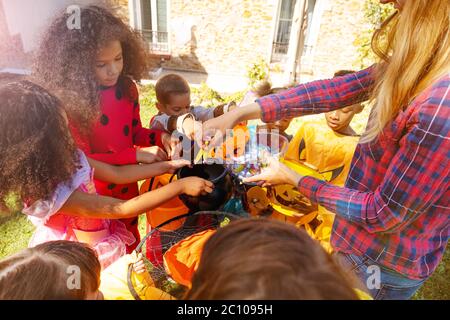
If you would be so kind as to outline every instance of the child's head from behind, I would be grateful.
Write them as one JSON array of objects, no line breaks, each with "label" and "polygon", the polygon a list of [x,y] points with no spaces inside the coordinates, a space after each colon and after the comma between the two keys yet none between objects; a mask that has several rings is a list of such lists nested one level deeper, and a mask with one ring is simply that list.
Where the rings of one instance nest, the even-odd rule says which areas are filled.
[{"label": "child's head from behind", "polygon": [[1,261],[0,262],[0,300],[41,300],[102,299],[102,293],[98,290],[100,283],[100,271],[101,267],[95,251],[85,244],[76,242],[64,241],[51,241],[22,251]]},{"label": "child's head from behind", "polygon": [[[76,169],[78,155],[76,147],[67,127],[67,120],[60,101],[41,87],[29,81],[21,81],[0,85],[0,100],[2,104],[0,111],[0,151],[2,155],[0,163],[0,207],[6,208],[8,203],[13,206],[26,202],[35,201],[39,199],[48,199],[53,193],[56,187],[60,182],[67,181],[71,178]],[[9,201],[15,199],[14,204]]]},{"label": "child's head from behind", "polygon": [[233,299],[239,300],[252,299],[261,299],[265,300],[276,299],[288,300],[307,299],[357,299],[353,290],[341,271],[332,260],[330,256],[302,230],[285,223],[262,218],[260,219],[249,219],[233,222],[229,225],[218,230],[205,244],[198,269],[193,277],[192,288],[186,297],[189,299],[224,300]]},{"label": "child's head from behind", "polygon": [[104,8],[97,6],[88,6],[80,8],[80,27],[69,28],[68,23],[72,21],[71,17],[72,13],[62,12],[52,23],[44,35],[36,59],[36,74],[52,89],[58,89],[75,93],[64,97],[73,96],[75,101],[64,101],[69,108],[69,116],[83,124],[87,119],[89,123],[98,116],[99,104],[99,87],[104,86],[111,86],[116,84],[121,75],[129,76],[135,80],[139,80],[146,76],[151,63],[142,40],[142,36],[132,29],[120,19]]},{"label": "child's head from behind", "polygon": [[[349,134],[351,131],[350,124],[354,116],[362,111],[363,107],[361,103],[356,104],[339,109],[325,113],[325,117],[328,125],[333,131],[344,134]],[[340,70],[333,75],[336,77],[343,76],[349,74],[354,73],[354,71],[346,70]]]},{"label": "child's head from behind", "polygon": [[155,89],[157,100],[157,107],[160,112],[170,116],[179,116],[188,113],[191,105],[190,92],[190,88],[188,82],[182,77],[176,74],[168,74],[159,79],[155,85]]}]

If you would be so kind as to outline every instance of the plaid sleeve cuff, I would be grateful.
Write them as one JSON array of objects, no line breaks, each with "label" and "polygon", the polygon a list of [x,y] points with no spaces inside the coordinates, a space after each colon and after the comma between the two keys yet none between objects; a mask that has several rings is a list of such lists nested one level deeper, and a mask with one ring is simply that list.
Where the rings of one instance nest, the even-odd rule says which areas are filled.
[{"label": "plaid sleeve cuff", "polygon": [[274,122],[280,119],[281,111],[281,106],[279,98],[275,95],[269,95],[256,100],[256,102],[260,105],[262,113],[262,117],[261,120],[267,123],[272,122]]},{"label": "plaid sleeve cuff", "polygon": [[298,189],[300,193],[301,193],[313,202],[318,204],[318,200],[319,196],[318,193],[320,188],[325,185],[326,185],[326,182],[317,179],[313,177],[308,176],[304,176],[299,180]]}]

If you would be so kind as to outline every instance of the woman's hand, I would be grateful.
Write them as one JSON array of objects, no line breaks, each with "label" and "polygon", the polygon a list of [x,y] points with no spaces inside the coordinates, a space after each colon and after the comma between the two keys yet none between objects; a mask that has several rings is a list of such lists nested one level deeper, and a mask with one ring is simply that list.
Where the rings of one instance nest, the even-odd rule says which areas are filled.
[{"label": "woman's hand", "polygon": [[255,176],[243,179],[243,183],[254,182],[262,182],[263,187],[276,185],[283,184],[288,184],[292,185],[297,186],[300,180],[303,176],[294,171],[274,158],[270,158],[268,167],[264,168],[260,174]]},{"label": "woman's hand", "polygon": [[138,163],[145,163],[150,164],[156,162],[164,161],[168,160],[168,157],[165,151],[160,148],[161,147],[156,146],[152,146],[152,147],[139,148],[136,152],[136,158]]},{"label": "woman's hand", "polygon": [[205,195],[212,192],[214,187],[213,183],[207,180],[197,177],[189,177],[178,180],[182,185],[182,193],[187,194],[185,195],[196,196]]}]

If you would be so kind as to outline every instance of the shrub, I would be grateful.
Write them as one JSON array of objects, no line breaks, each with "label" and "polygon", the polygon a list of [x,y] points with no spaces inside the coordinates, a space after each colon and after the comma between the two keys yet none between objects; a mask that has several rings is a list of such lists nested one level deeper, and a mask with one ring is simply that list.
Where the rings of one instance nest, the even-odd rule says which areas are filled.
[{"label": "shrub", "polygon": [[264,59],[260,57],[254,63],[250,64],[247,68],[247,72],[248,84],[250,88],[254,87],[254,85],[258,82],[262,80],[268,79],[269,71],[269,67],[268,63]]},{"label": "shrub", "polygon": [[196,106],[200,105],[206,107],[210,107],[219,105],[223,103],[223,99],[219,93],[211,88],[204,82],[197,88],[191,88],[191,93],[192,105]]},{"label": "shrub", "polygon": [[374,32],[381,24],[387,17],[393,13],[395,9],[392,5],[384,5],[380,4],[378,0],[365,0],[364,7],[364,15],[365,19],[369,26],[369,29],[361,31],[360,35],[354,40],[354,45],[358,47],[358,58],[355,63],[358,68],[362,69],[367,67],[371,65],[376,62],[376,57],[371,47],[371,42],[372,36]]}]

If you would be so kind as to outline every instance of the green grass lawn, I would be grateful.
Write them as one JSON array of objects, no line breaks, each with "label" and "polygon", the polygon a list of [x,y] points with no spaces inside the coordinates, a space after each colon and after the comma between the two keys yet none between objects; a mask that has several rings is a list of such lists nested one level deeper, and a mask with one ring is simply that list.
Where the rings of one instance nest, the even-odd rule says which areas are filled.
[{"label": "green grass lawn", "polygon": [[[6,218],[0,218],[0,259],[10,255],[27,247],[27,244],[33,232],[34,228],[24,215],[20,214],[15,214]],[[427,280],[422,288],[417,293],[413,299],[425,299],[450,300],[450,250],[446,250],[444,257],[434,274]],[[156,109],[151,103],[151,99],[144,95],[141,101],[141,116],[143,125],[148,127],[149,119],[156,113]],[[363,132],[369,111],[367,107],[363,112],[354,118],[352,124],[353,128],[359,133]],[[306,117],[293,120],[288,130],[289,133],[293,134],[300,123]],[[145,232],[145,215],[141,215],[139,222],[139,230],[143,236]],[[324,121],[323,115],[307,117]]]}]

